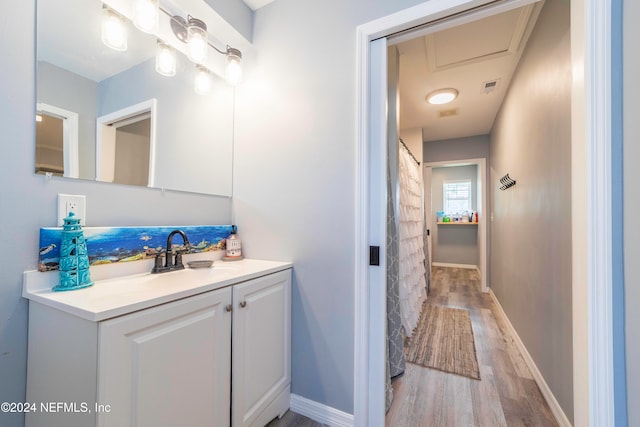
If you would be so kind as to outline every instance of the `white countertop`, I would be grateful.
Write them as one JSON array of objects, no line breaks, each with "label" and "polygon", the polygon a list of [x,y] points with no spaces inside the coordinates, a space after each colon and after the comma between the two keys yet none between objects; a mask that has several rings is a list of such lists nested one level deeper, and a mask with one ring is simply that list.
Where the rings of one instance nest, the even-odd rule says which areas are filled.
[{"label": "white countertop", "polygon": [[[72,291],[54,292],[50,289],[59,283],[59,271],[46,272],[30,271],[24,273],[23,297],[35,302],[59,309],[73,315],[92,321],[100,321],[154,306],[245,281],[268,274],[292,268],[292,264],[288,262],[246,259],[228,262],[216,260],[211,268],[192,269],[188,267],[182,270],[165,273],[153,274],[149,272],[130,274],[125,276],[95,280],[93,286]],[[95,275],[92,266],[91,272],[92,278],[104,276],[105,270]]]}]

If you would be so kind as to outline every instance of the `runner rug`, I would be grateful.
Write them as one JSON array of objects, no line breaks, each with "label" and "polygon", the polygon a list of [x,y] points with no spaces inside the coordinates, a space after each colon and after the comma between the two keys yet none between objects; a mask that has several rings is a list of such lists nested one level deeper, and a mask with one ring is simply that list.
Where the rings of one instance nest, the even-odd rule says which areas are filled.
[{"label": "runner rug", "polygon": [[408,362],[443,371],[469,377],[475,379],[480,379],[472,326],[468,310],[452,308],[425,303],[423,307],[420,319],[412,337],[408,339],[406,353]]}]

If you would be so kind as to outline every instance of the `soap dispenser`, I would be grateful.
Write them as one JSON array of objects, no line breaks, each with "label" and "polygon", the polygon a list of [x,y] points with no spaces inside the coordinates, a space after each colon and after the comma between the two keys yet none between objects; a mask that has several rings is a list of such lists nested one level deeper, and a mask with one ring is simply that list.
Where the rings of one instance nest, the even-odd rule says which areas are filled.
[{"label": "soap dispenser", "polygon": [[242,253],[242,249],[241,240],[237,234],[237,228],[234,224],[231,227],[231,232],[230,236],[226,240],[226,256],[222,259],[227,260],[239,260],[243,259]]}]

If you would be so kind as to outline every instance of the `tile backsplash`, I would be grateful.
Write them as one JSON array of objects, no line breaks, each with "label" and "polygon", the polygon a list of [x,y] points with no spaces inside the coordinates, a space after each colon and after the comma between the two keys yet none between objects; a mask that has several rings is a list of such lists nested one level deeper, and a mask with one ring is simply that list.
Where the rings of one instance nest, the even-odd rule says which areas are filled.
[{"label": "tile backsplash", "polygon": [[[192,245],[188,253],[195,253],[225,250],[225,239],[231,234],[231,225],[200,225],[198,226],[154,226],[132,227],[87,227],[83,228],[90,265],[100,265],[136,261],[154,257],[156,252],[166,249],[167,239],[170,232],[177,229],[184,231]],[[40,228],[40,244],[38,270],[43,271],[58,270],[60,255],[60,245],[63,228],[59,227]],[[177,234],[172,241],[174,246],[182,246],[182,238]]]}]

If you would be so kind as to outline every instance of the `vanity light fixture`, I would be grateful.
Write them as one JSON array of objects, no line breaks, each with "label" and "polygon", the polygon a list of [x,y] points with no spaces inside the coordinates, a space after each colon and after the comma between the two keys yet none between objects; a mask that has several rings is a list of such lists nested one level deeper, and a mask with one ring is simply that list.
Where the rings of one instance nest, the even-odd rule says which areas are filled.
[{"label": "vanity light fixture", "polygon": [[158,0],[133,0],[133,23],[138,29],[146,33],[153,34],[158,29],[159,9],[159,4]]},{"label": "vanity light fixture", "polygon": [[172,47],[160,40],[158,40],[157,45],[156,56],[156,60],[155,64],[156,70],[161,75],[170,77],[175,76],[176,72],[176,62],[177,64],[176,53]]},{"label": "vanity light fixture", "polygon": [[187,20],[180,16],[171,16],[170,25],[175,36],[181,41],[187,44],[187,50],[189,59],[197,64],[201,64],[205,62],[208,48],[207,31],[207,25],[201,20],[193,17],[189,15]]},{"label": "vanity light fixture", "polygon": [[189,17],[188,25],[187,29],[188,33],[188,58],[197,64],[203,64],[206,60],[208,47],[207,34],[207,25],[202,21],[193,17]]},{"label": "vanity light fixture", "polygon": [[[219,49],[208,41],[207,26],[205,22],[189,15],[185,18],[170,13],[160,5],[160,0],[131,0],[133,8],[133,23],[139,30],[155,35],[158,31],[160,12],[168,16],[171,29],[178,40],[187,44],[187,55],[190,60],[201,67],[197,68],[196,79],[196,92],[201,94],[210,90],[211,84],[211,77],[210,72],[204,65],[207,60],[207,53],[210,47],[226,57],[226,68],[225,73],[227,81],[233,85],[237,85],[242,79],[242,54],[240,50],[227,45],[225,50]],[[123,16],[103,3],[102,34],[102,42],[114,50],[123,51],[127,50],[127,33],[126,22]],[[156,70],[160,75],[171,76],[176,75],[176,52],[168,43],[159,40],[156,53]]]},{"label": "vanity light fixture", "polygon": [[101,32],[101,38],[103,43],[107,46],[117,51],[127,51],[127,31],[125,22],[123,17],[113,10],[105,5],[103,6]]},{"label": "vanity light fixture", "polygon": [[[226,56],[226,79],[230,84],[235,85],[239,83],[242,79],[242,52],[238,49],[226,45],[226,50],[219,49],[207,41],[207,25],[203,21],[190,16],[186,19],[180,16],[171,16],[170,23],[173,32],[177,39],[188,44],[188,58],[197,64],[202,64],[205,62],[207,53],[209,46],[217,52]],[[165,11],[161,8],[160,10]]]},{"label": "vanity light fixture", "polygon": [[229,83],[234,86],[240,83],[242,79],[242,54],[240,50],[227,46],[226,51],[226,78]]},{"label": "vanity light fixture", "polygon": [[444,89],[440,89],[429,93],[426,97],[426,101],[431,104],[437,105],[446,104],[451,102],[456,99],[459,93],[456,89],[452,88],[448,88]]},{"label": "vanity light fixture", "polygon": [[206,95],[210,93],[212,83],[211,79],[211,75],[208,69],[201,65],[196,65],[196,70],[194,82],[194,89],[196,94],[201,95]]}]

